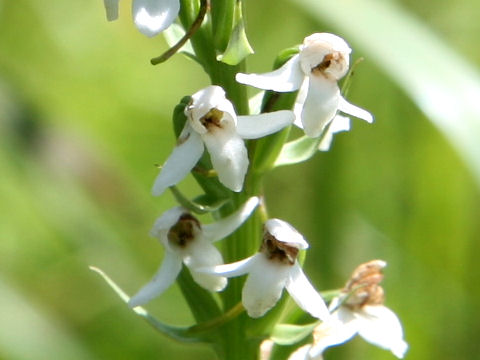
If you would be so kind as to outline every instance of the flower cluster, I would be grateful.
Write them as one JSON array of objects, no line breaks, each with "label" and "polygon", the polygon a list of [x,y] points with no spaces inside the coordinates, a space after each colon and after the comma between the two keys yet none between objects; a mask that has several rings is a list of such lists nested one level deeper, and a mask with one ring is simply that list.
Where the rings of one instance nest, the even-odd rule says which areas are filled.
[{"label": "flower cluster", "polygon": [[[354,116],[371,123],[374,119],[370,113],[350,103],[343,97],[338,83],[349,71],[351,48],[341,37],[327,33],[316,33],[305,38],[297,53],[276,70],[262,74],[233,73],[229,79],[230,84],[235,76],[238,87],[248,85],[276,93],[277,98],[286,92],[298,92],[294,103],[282,110],[251,115],[238,115],[234,103],[227,98],[228,91],[218,85],[210,85],[194,93],[181,108],[181,118],[176,145],[162,166],[152,188],[152,194],[158,196],[177,184],[191,172],[210,173],[201,181],[210,182],[210,187],[199,181],[206,194],[200,195],[215,200],[218,206],[202,209],[210,212],[215,221],[209,224],[202,224],[195,214],[196,205],[185,197],[177,198],[182,205],[168,210],[156,220],[151,233],[164,246],[164,259],[153,279],[140,289],[127,303],[133,308],[143,305],[160,295],[175,282],[185,264],[194,282],[207,291],[228,293],[228,278],[246,275],[241,292],[232,292],[251,318],[262,317],[276,306],[285,289],[297,305],[316,320],[313,332],[313,343],[301,347],[290,356],[290,360],[322,358],[325,349],[345,342],[357,334],[371,343],[392,351],[397,357],[402,358],[408,347],[403,338],[402,328],[396,315],[383,305],[384,293],[379,284],[383,277],[381,270],[387,264],[379,260],[360,265],[345,286],[327,307],[321,295],[311,283],[303,271],[299,257],[309,246],[303,236],[290,224],[280,219],[268,218],[259,182],[264,171],[273,167],[282,150],[283,142],[275,143],[279,137],[270,136],[293,124],[303,129],[307,140],[316,141],[313,149],[328,150],[334,133],[350,130],[350,119],[342,114]],[[133,19],[140,31],[149,37],[157,34],[171,25],[181,10],[179,0],[132,0]],[[118,16],[119,0],[104,0],[108,20],[115,20]],[[251,218],[251,231],[242,237],[229,236]],[[271,162],[261,172],[251,168],[261,156]],[[228,250],[229,263],[225,264],[223,255],[213,243],[226,238],[222,248]],[[269,341],[262,351],[262,358],[268,359],[273,342]],[[210,319],[208,325],[224,323],[230,317]],[[238,257],[237,248],[247,249]],[[206,0],[204,8],[210,10],[210,4]],[[263,227],[263,236],[260,238],[260,222]],[[203,64],[209,59],[196,58]],[[225,300],[223,312],[228,312]],[[264,332],[255,338],[266,337]],[[242,285],[243,278],[235,283]],[[241,26],[237,23],[236,34]],[[264,100],[271,94],[266,92]],[[261,206],[262,212],[255,210]]]}]

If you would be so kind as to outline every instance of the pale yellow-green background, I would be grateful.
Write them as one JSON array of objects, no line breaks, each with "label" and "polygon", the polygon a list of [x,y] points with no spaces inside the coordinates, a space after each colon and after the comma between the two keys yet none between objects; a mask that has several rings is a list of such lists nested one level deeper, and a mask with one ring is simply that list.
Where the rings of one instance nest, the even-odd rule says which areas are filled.
[{"label": "pale yellow-green background", "polygon": [[[152,67],[148,60],[167,48],[161,35],[150,40],[135,30],[129,14],[130,2],[123,0],[120,21],[107,24],[101,0],[0,0],[0,359],[211,359],[214,355],[204,346],[179,344],[157,334],[126,307],[88,266],[93,264],[107,271],[130,295],[149,279],[162,259],[161,246],[147,234],[156,216],[174,204],[170,193],[155,199],[148,193],[157,171],[154,164],[164,162],[174,144],[169,117],[178,99],[209,84],[198,65],[178,55],[163,65]],[[350,94],[351,101],[371,111],[377,119],[373,126],[354,119],[352,132],[336,136],[331,152],[318,154],[308,163],[276,170],[267,180],[267,199],[271,214],[293,223],[310,241],[306,270],[319,290],[340,287],[357,263],[380,257],[389,263],[384,283],[388,305],[401,317],[410,347],[406,359],[480,359],[480,293],[479,280],[480,198],[477,184],[457,152],[415,105],[355,42],[351,42],[354,57],[366,57],[356,74]],[[306,35],[321,31],[336,32],[335,28],[317,22],[295,7],[294,1],[247,0],[248,34],[256,53],[248,59],[251,71],[268,71],[277,52],[300,42]],[[439,35],[441,39],[475,65],[479,67],[480,3],[474,0],[396,1]],[[147,307],[165,322],[187,325],[192,321],[178,289],[174,287]],[[341,348],[328,350],[326,359],[393,359],[393,355],[357,339]],[[189,178],[180,185],[187,194],[195,195],[195,183]]]}]

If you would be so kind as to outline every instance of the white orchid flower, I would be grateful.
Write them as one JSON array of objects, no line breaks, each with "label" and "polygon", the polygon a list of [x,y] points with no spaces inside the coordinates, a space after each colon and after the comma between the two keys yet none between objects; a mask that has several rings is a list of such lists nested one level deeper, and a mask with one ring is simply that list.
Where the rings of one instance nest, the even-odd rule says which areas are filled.
[{"label": "white orchid flower", "polygon": [[220,291],[224,289],[227,283],[227,278],[215,276],[196,271],[200,268],[223,264],[223,257],[213,243],[226,237],[238,228],[250,215],[259,203],[258,197],[252,197],[235,212],[228,216],[212,224],[203,225],[183,207],[176,207],[164,213],[156,222],[151,232],[152,237],[157,237],[165,248],[165,254],[163,262],[153,279],[147,284],[135,295],[129,300],[129,306],[133,307],[145,304],[162,293],[173,284],[182,267],[182,262],[188,267],[195,282],[204,288],[211,291]]},{"label": "white orchid flower", "polygon": [[333,310],[331,318],[315,328],[313,333],[314,343],[299,349],[290,356],[289,360],[303,360],[321,359],[321,355],[326,348],[344,343],[357,334],[372,344],[391,351],[397,358],[403,358],[408,348],[408,344],[404,341],[402,326],[396,314],[383,305],[384,297],[383,289],[378,285],[383,277],[381,271],[386,265],[385,261],[375,260],[358,266],[354,273],[339,297],[333,299],[329,309]]},{"label": "white orchid flower", "polygon": [[216,171],[220,182],[233,191],[238,192],[242,190],[245,175],[249,164],[247,151],[243,139],[253,139],[268,135],[275,132],[292,123],[294,119],[293,113],[286,110],[249,116],[237,116],[231,102],[226,99],[224,90],[218,86],[210,86],[193,94],[191,102],[185,109],[187,121],[183,130],[179,137],[177,145],[164,165],[155,181],[152,191],[153,195],[160,195],[170,186],[174,185],[186,176],[202,156],[205,146],[209,152],[213,167]]},{"label": "white orchid flower", "polygon": [[249,274],[242,291],[242,302],[249,316],[257,318],[262,316],[275,305],[281,296],[284,287],[290,295],[303,310],[320,319],[326,319],[330,316],[324,301],[308,280],[296,259],[299,250],[308,248],[308,244],[300,233],[287,223],[278,219],[270,219],[265,224],[265,231],[262,245],[258,253],[244,260],[229,264],[215,266],[211,269],[201,269],[207,273],[229,277],[239,276],[245,274]]},{"label": "white orchid flower", "polygon": [[281,67],[275,71],[263,74],[246,74],[240,73],[236,75],[236,80],[241,83],[266,90],[272,90],[278,92],[289,92],[299,90],[294,109],[296,117],[295,124],[303,128],[307,136],[315,138],[321,135],[326,125],[333,120],[338,111],[355,116],[369,122],[373,122],[373,117],[369,112],[349,103],[342,97],[337,82],[348,72],[350,48],[343,39],[335,35],[327,33],[316,33],[305,38],[298,54],[294,56]]},{"label": "white orchid flower", "polygon": [[[140,32],[147,36],[151,37],[161,32],[170,26],[178,15],[180,7],[180,3],[179,0],[132,0],[132,14],[134,22]],[[119,5],[119,0],[104,0],[104,4],[106,11],[108,21],[112,21],[118,19]]]}]

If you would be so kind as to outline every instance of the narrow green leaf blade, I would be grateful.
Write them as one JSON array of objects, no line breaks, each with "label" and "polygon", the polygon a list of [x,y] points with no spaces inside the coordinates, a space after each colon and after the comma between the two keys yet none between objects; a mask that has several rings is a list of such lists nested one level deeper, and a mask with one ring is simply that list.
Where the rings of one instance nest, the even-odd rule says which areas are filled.
[{"label": "narrow green leaf blade", "polygon": [[318,151],[318,147],[322,137],[315,138],[311,138],[307,136],[303,136],[284,145],[274,165],[276,167],[294,164],[298,163],[303,162],[309,159]]},{"label": "narrow green leaf blade", "polygon": [[291,345],[299,342],[311,334],[313,330],[319,323],[312,323],[310,324],[303,325],[281,324],[277,324],[274,329],[271,338],[276,344],[283,345]]},{"label": "narrow green leaf blade", "polygon": [[235,11],[236,13],[236,23],[234,27],[225,52],[217,57],[217,60],[233,66],[237,65],[242,61],[249,55],[255,53],[249,42],[246,34],[245,29],[244,21],[242,16],[241,1],[237,2]]},{"label": "narrow green leaf blade", "polygon": [[[205,339],[199,337],[199,334],[191,335],[190,336],[188,327],[178,327],[165,324],[161,322],[151,315],[142,307],[136,307],[131,310],[145,320],[154,328],[159,332],[172,338],[184,342],[192,342],[205,341]],[[107,275],[100,269],[90,265],[90,269],[100,275],[121,299],[127,304],[130,298],[108,275]]]}]

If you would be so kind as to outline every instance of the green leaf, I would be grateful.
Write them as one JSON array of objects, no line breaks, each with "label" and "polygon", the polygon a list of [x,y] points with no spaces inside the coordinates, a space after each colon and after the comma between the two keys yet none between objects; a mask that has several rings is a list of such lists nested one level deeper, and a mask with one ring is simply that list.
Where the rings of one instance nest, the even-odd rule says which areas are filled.
[{"label": "green leaf", "polygon": [[[159,332],[172,338],[184,342],[193,342],[206,341],[206,339],[198,334],[190,334],[190,327],[178,327],[165,324],[161,322],[151,315],[142,307],[136,307],[131,310],[146,321]],[[98,268],[90,266],[90,269],[100,275],[115,292],[126,304],[130,298],[111,278]]]},{"label": "green leaf", "polygon": [[181,132],[185,126],[185,124],[187,120],[187,118],[184,111],[186,107],[190,102],[192,97],[188,96],[184,96],[180,101],[180,103],[176,105],[174,109],[172,118],[173,122],[174,132],[177,139],[180,135]]},{"label": "green leaf", "polygon": [[280,324],[276,325],[270,338],[277,344],[282,345],[291,345],[299,342],[311,334],[313,330],[318,324],[318,322],[304,325]]},{"label": "green leaf", "polygon": [[480,185],[480,107],[477,102],[480,97],[480,76],[477,70],[431,30],[402,8],[391,1],[359,0],[340,0],[333,2],[313,0],[290,0],[293,4],[303,7],[312,16],[333,26],[367,55],[368,59],[374,60],[411,98],[433,123],[438,127],[457,149],[474,174]]},{"label": "green leaf", "polygon": [[230,199],[226,198],[218,198],[208,194],[201,195],[192,200],[187,198],[179,191],[177,187],[173,186],[170,189],[175,197],[179,204],[193,212],[199,214],[204,214],[210,212],[216,211],[226,203]]},{"label": "green leaf", "polygon": [[315,138],[311,138],[307,136],[304,136],[292,141],[285,144],[282,149],[280,154],[275,162],[274,167],[294,164],[298,163],[303,162],[309,159],[318,151],[318,147],[321,141],[322,137]]},{"label": "green leaf", "polygon": [[254,51],[250,44],[246,35],[243,17],[242,16],[242,8],[241,1],[237,1],[235,11],[236,23],[231,35],[228,45],[225,51],[222,55],[217,56],[217,60],[233,66],[237,65],[242,61],[249,55],[254,53]]}]

